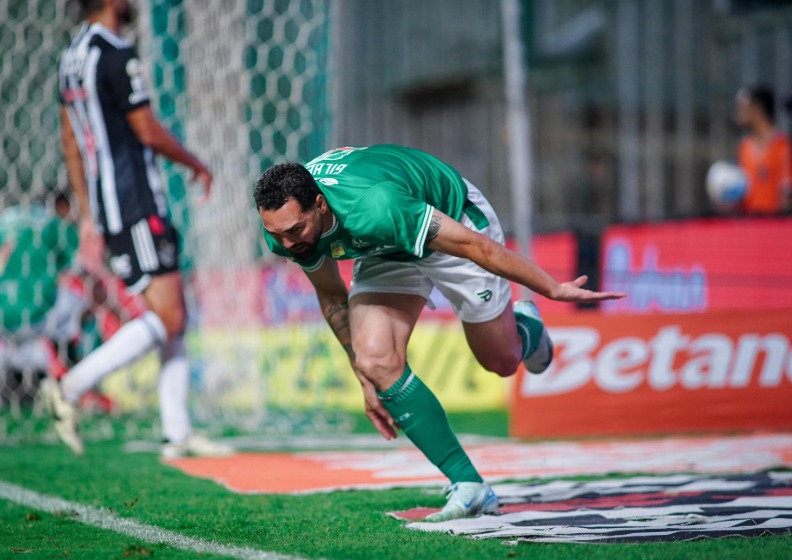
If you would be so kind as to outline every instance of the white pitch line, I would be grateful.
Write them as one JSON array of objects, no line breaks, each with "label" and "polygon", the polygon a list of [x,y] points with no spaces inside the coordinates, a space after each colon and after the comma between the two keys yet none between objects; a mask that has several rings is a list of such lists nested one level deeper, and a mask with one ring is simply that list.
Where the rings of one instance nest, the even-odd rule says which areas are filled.
[{"label": "white pitch line", "polygon": [[214,554],[244,560],[302,560],[301,557],[243,547],[230,546],[190,537],[168,530],[144,524],[130,519],[122,518],[104,510],[38,493],[0,480],[0,498],[50,513],[73,512],[77,514],[73,520],[89,525],[127,535],[152,544],[162,543],[183,550],[207,554]]}]

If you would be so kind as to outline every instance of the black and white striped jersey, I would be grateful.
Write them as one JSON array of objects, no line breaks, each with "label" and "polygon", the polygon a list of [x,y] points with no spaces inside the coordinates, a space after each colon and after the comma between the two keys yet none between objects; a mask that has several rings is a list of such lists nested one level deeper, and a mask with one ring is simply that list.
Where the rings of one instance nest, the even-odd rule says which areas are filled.
[{"label": "black and white striped jersey", "polygon": [[60,102],[65,106],[81,152],[88,188],[89,201],[93,219],[100,231],[114,235],[145,217],[152,215],[167,216],[167,208],[161,180],[155,161],[154,152],[139,141],[126,118],[126,114],[149,103],[150,97],[143,75],[143,67],[133,46],[102,25],[95,23],[81,27],[68,48],[63,51],[59,71]]}]

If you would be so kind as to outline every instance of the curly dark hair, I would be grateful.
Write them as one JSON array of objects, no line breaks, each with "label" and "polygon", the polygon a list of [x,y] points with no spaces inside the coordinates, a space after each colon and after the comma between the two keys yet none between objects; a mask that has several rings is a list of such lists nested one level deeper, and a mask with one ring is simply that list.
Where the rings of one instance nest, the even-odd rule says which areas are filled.
[{"label": "curly dark hair", "polygon": [[257,181],[254,191],[254,197],[257,209],[270,210],[276,210],[282,207],[290,198],[294,198],[300,205],[303,211],[313,208],[316,203],[316,197],[321,192],[309,171],[302,165],[298,163],[285,163],[275,165],[267,169]]}]

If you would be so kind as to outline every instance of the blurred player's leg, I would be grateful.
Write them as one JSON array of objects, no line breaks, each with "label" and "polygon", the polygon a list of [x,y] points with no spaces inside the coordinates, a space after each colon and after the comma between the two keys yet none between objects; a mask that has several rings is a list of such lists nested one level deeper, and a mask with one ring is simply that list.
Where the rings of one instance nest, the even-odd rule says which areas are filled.
[{"label": "blurred player's leg", "polygon": [[135,361],[163,343],[166,337],[163,323],[155,313],[147,312],[142,316],[127,323],[111,338],[81,361],[61,379],[61,383],[64,397],[72,403],[77,403],[82,395],[107,375]]},{"label": "blurred player's leg", "polygon": [[166,440],[160,450],[162,457],[175,458],[187,456],[227,456],[234,452],[231,447],[214,442],[197,434],[191,433],[191,426],[188,409],[189,378],[190,374],[183,336],[176,336],[163,346],[161,357],[162,364],[158,387],[163,438]]},{"label": "blurred player's leg", "polygon": [[47,378],[42,381],[40,389],[43,396],[45,405],[52,418],[55,431],[60,440],[77,455],[81,455],[84,451],[83,443],[78,430],[78,413],[76,405],[64,398],[60,386],[54,378]]},{"label": "blurred player's leg", "polygon": [[161,354],[161,369],[159,377],[158,390],[162,428],[162,434],[165,440],[171,442],[184,442],[190,434],[190,422],[187,407],[187,402],[189,387],[189,366],[186,356],[183,336],[175,336],[164,345]]}]

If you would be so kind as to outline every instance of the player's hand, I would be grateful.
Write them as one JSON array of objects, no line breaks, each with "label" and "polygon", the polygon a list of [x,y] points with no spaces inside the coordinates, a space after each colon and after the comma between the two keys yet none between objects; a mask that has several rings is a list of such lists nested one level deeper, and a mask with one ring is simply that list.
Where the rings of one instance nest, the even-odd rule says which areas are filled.
[{"label": "player's hand", "polygon": [[551,298],[557,301],[574,302],[589,302],[624,298],[627,294],[620,292],[596,292],[581,288],[588,280],[588,276],[584,275],[572,281],[561,284],[557,292]]},{"label": "player's hand", "polygon": [[78,261],[85,270],[94,274],[100,274],[104,269],[104,240],[89,217],[84,217],[80,220],[79,231]]},{"label": "player's hand", "polygon": [[203,193],[198,202],[199,204],[203,204],[207,202],[210,195],[213,179],[211,172],[205,166],[201,165],[193,169],[192,181],[200,183],[203,187]]},{"label": "player's hand", "polygon": [[395,422],[390,414],[382,404],[376,393],[374,386],[362,376],[358,375],[364,395],[365,403],[365,414],[377,430],[385,439],[389,440],[397,438],[396,426]]}]

